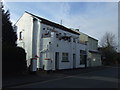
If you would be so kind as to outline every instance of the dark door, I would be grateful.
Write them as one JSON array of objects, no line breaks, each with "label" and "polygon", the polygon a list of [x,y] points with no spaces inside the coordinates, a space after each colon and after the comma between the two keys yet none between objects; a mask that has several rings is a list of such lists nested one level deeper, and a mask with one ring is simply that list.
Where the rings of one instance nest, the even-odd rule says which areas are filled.
[{"label": "dark door", "polygon": [[87,55],[84,55],[84,56],[85,68],[87,67]]},{"label": "dark door", "polygon": [[76,56],[77,55],[73,54],[73,68],[76,68]]},{"label": "dark door", "polygon": [[59,69],[59,52],[56,52],[55,55],[55,70]]}]

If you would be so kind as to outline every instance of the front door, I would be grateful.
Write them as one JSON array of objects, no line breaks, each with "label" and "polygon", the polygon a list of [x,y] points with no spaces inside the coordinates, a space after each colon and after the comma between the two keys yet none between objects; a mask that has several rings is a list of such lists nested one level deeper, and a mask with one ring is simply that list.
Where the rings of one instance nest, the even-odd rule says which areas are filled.
[{"label": "front door", "polygon": [[87,67],[87,55],[84,55],[84,56],[85,68]]},{"label": "front door", "polygon": [[59,52],[56,52],[55,55],[55,70],[59,69]]},{"label": "front door", "polygon": [[73,54],[73,68],[76,68],[76,56],[77,55]]}]

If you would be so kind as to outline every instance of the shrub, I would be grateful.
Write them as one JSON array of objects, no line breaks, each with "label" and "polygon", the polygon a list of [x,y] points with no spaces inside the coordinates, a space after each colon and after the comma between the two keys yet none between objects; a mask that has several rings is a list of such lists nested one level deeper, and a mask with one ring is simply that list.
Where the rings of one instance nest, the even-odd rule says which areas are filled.
[{"label": "shrub", "polygon": [[20,73],[26,70],[27,68],[26,59],[26,55],[25,50],[19,47],[9,47],[3,46],[2,51],[2,66],[3,74],[7,74]]}]

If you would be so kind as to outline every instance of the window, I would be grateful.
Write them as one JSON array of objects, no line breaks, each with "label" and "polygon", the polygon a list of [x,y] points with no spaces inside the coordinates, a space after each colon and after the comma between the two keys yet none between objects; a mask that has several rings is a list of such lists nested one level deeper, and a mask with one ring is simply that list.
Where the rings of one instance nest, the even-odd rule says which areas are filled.
[{"label": "window", "polygon": [[58,34],[56,34],[56,38],[58,38]]},{"label": "window", "polygon": [[19,39],[22,40],[22,30],[19,35]]},{"label": "window", "polygon": [[46,31],[46,32],[42,34],[42,38],[47,38],[51,37],[51,32],[50,31]]},{"label": "window", "polygon": [[76,38],[73,38],[73,42],[76,42],[75,39]]},{"label": "window", "polygon": [[61,40],[61,33],[59,33],[58,36],[59,40]]},{"label": "window", "polygon": [[64,36],[66,36],[66,33],[64,33]]},{"label": "window", "polygon": [[16,33],[17,31],[17,26],[15,25],[14,24],[13,28]]},{"label": "window", "polygon": [[55,30],[55,27],[53,27],[53,30]]},{"label": "window", "polygon": [[51,44],[51,42],[48,43]]},{"label": "window", "polygon": [[59,33],[59,37],[61,37],[61,33]]},{"label": "window", "polygon": [[78,44],[80,42],[78,38],[77,41]]},{"label": "window", "polygon": [[62,53],[62,62],[69,62],[68,57],[68,53]]},{"label": "window", "polygon": [[45,28],[42,29],[45,30]]},{"label": "window", "polygon": [[68,41],[71,42],[71,38],[69,36]]}]

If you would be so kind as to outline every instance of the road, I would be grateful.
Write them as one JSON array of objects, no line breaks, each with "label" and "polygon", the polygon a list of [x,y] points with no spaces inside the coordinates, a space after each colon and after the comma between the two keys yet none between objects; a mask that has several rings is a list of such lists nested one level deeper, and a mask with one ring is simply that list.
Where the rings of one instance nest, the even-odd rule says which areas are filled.
[{"label": "road", "polygon": [[119,70],[120,68],[118,70],[118,67],[108,67],[110,68],[106,68],[102,70],[87,72],[89,73],[85,73],[73,75],[69,75],[65,76],[63,74],[63,77],[50,80],[39,82],[34,82],[36,83],[27,84],[18,86],[10,87],[13,88],[118,88],[118,84],[120,84],[120,79],[119,75],[120,76],[118,72],[120,72],[120,70]]}]

